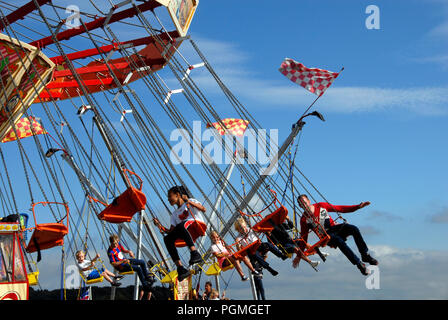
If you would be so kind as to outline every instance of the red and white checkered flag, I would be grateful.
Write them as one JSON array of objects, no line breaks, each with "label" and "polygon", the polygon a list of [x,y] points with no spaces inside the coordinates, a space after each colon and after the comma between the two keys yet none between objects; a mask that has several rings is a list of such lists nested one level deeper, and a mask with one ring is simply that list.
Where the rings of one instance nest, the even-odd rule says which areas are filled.
[{"label": "red and white checkered flag", "polygon": [[[29,137],[34,135],[47,134],[47,132],[37,120],[35,117],[29,116],[31,117],[24,117],[19,120],[15,125],[15,131],[11,128],[6,134],[4,138],[2,139],[2,143],[13,141],[24,138]],[[15,136],[17,131],[18,136],[19,137]]]},{"label": "red and white checkered flag", "polygon": [[292,81],[300,85],[311,92],[319,96],[321,96],[325,91],[339,75],[339,73],[333,72],[326,70],[315,68],[309,68],[305,67],[302,63],[297,62],[289,58],[286,58],[281,65],[279,71],[288,78]]},{"label": "red and white checkered flag", "polygon": [[239,119],[231,118],[226,118],[221,120],[223,124],[222,126],[220,122],[211,123],[207,123],[207,128],[213,127],[218,130],[218,131],[220,135],[224,135],[227,133],[240,137],[244,135],[244,133],[248,126],[249,122],[248,120]]}]

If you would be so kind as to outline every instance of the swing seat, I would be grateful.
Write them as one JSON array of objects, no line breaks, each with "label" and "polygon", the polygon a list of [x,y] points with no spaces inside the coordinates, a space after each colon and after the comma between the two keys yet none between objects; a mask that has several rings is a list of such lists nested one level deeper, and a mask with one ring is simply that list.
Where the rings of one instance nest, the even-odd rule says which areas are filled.
[{"label": "swing seat", "polygon": [[130,275],[134,274],[134,271],[133,270],[129,270],[129,271],[118,272],[120,276],[121,275]]},{"label": "swing seat", "polygon": [[234,268],[234,265],[231,263],[227,266],[220,269],[224,272]]},{"label": "swing seat", "polygon": [[140,211],[145,209],[146,201],[146,196],[142,191],[135,188],[131,186],[122,194],[113,200],[113,202],[106,207],[99,215],[98,217],[102,220],[112,223],[117,223],[130,222],[135,214]]},{"label": "swing seat", "polygon": [[130,271],[129,269],[127,270],[120,271],[119,269],[115,269],[118,271],[119,275],[125,276],[126,275],[130,275],[134,274],[134,270],[133,270],[131,265],[129,264],[126,265],[130,267]]},{"label": "swing seat", "polygon": [[[306,256],[313,255],[317,253],[316,249],[326,246],[330,240],[330,237],[322,226],[316,219],[313,215],[312,219],[314,219],[310,222],[311,226],[310,227],[313,232],[318,236],[319,240],[319,241],[310,247],[305,250],[303,250],[303,252]],[[304,242],[302,238],[299,240]],[[303,244],[301,244],[301,248],[303,248]]]},{"label": "swing seat", "polygon": [[98,277],[100,278],[96,278],[88,280],[85,281],[86,285],[89,285],[102,282],[103,280],[103,276]]},{"label": "swing seat", "polygon": [[[112,223],[117,223],[130,222],[135,214],[140,211],[144,210],[146,203],[146,197],[142,190],[143,181],[138,175],[131,171],[127,169],[122,169],[128,182],[129,188],[119,196],[114,199],[112,203],[108,205],[100,201],[89,196],[87,197],[96,202],[100,202],[107,207],[98,215],[99,219]],[[129,178],[127,172],[133,175],[139,180],[140,184],[138,189],[132,186]]]},{"label": "swing seat", "polygon": [[219,266],[217,262],[216,262],[212,264],[211,264],[207,270],[206,269],[205,273],[207,276],[212,276],[219,275],[222,270]]},{"label": "swing seat", "polygon": [[232,255],[236,258],[235,259],[241,260],[242,259],[249,254],[255,254],[256,251],[261,244],[261,242],[258,238],[258,240],[253,242],[237,251]]},{"label": "swing seat", "polygon": [[[206,224],[205,223],[201,221],[196,220],[188,226],[187,229],[191,236],[193,240],[193,242],[196,242],[197,238],[201,237],[205,235],[206,228]],[[179,239],[175,241],[175,246],[178,247],[184,247],[187,245],[184,240]]]},{"label": "swing seat", "polygon": [[178,276],[177,270],[174,270],[169,273],[165,275],[165,276],[161,281],[161,283],[167,284],[168,283],[175,283],[176,280]]},{"label": "swing seat", "polygon": [[38,284],[39,271],[34,271],[36,272],[29,273],[28,276],[28,280],[29,286],[34,286]]},{"label": "swing seat", "polygon": [[228,265],[224,267],[221,267],[218,262],[214,262],[214,263],[209,266],[209,267],[205,272],[206,275],[211,276],[219,275],[222,272],[224,272],[234,268],[233,264],[231,263]]},{"label": "swing seat", "polygon": [[[52,202],[39,202],[32,205],[32,209],[35,225],[33,233],[27,247],[26,248],[26,252],[30,253],[42,250],[51,248],[56,246],[60,246],[64,244],[64,237],[68,234],[69,216],[69,208],[66,203]],[[51,223],[37,224],[35,209],[36,205],[41,205],[45,206],[49,204],[56,205],[61,205],[65,207],[66,213],[65,217],[59,221],[55,223]],[[61,222],[66,218],[66,226]]]},{"label": "swing seat", "polygon": [[275,211],[268,215],[259,222],[255,224],[252,228],[255,232],[271,232],[274,228],[275,227],[271,224],[278,225],[284,223],[288,214],[288,210],[283,206],[278,207]]},{"label": "swing seat", "polygon": [[68,234],[68,227],[61,223],[48,223],[44,224],[40,224],[36,226],[33,233],[29,243],[25,250],[29,253],[39,251],[35,244],[36,241],[40,250],[48,249],[56,246],[60,246],[64,244],[64,236]]},{"label": "swing seat", "polygon": [[309,248],[304,251],[303,251],[306,256],[313,255],[317,253],[316,250],[317,248],[324,247],[326,246],[330,239],[330,236],[327,235],[321,239],[316,243]]}]

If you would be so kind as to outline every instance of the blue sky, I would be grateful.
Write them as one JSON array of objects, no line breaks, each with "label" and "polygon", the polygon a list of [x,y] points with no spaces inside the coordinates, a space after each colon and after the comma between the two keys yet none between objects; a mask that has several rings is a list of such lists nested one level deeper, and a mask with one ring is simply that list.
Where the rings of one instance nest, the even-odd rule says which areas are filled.
[{"label": "blue sky", "polygon": [[[373,292],[365,289],[363,280],[358,271],[334,250],[330,250],[330,261],[320,267],[317,275],[305,265],[294,271],[289,264],[271,258],[273,265],[281,271],[278,279],[266,276],[265,285],[270,288],[269,298],[290,299],[306,298],[305,291],[313,292],[312,298],[333,298],[342,292],[338,298],[444,298],[448,298],[447,279],[442,270],[447,267],[447,244],[448,203],[446,199],[448,151],[445,147],[448,109],[448,14],[448,4],[444,1],[429,0],[423,1],[386,0],[368,1],[286,1],[208,1],[202,0],[190,28],[190,34],[227,85],[265,129],[279,129],[280,143],[289,133],[290,128],[316,96],[291,82],[277,71],[282,61],[287,56],[308,66],[337,71],[342,67],[346,68],[315,106],[326,118],[327,122],[308,120],[300,142],[296,163],[327,198],[334,204],[353,204],[369,200],[372,205],[347,217],[350,223],[360,226],[369,245],[384,266],[383,290]],[[235,115],[226,113],[229,108],[218,97],[217,90],[202,70],[191,74],[206,93],[216,99],[216,109],[227,118]],[[365,8],[372,3],[380,8],[380,30],[367,30]],[[234,278],[227,292],[234,298],[250,298],[250,290]],[[180,49],[194,63],[200,62],[186,43]],[[121,40],[132,34],[122,30]],[[79,7],[88,6],[87,1],[79,1]],[[55,282],[49,279],[49,287],[58,287]],[[341,275],[337,280],[328,273]],[[60,1],[65,5],[72,1]],[[50,264],[48,270],[56,267]]]},{"label": "blue sky", "polygon": [[[374,3],[380,8],[381,30],[368,30],[365,25],[367,1],[324,1],[317,3],[310,1],[288,1],[281,5],[272,5],[267,2],[244,2],[228,1],[221,3],[203,1],[191,29],[192,35],[209,42],[209,59],[218,64],[228,85],[237,91],[241,99],[266,127],[280,128],[280,140],[287,135],[290,124],[315,97],[283,77],[277,70],[284,57],[290,57],[311,67],[320,67],[337,72],[343,65],[345,69],[315,107],[323,112],[327,120],[324,124],[310,121],[304,131],[297,162],[332,202],[339,203],[355,203],[369,199],[373,204],[361,213],[352,215],[355,222],[373,227],[381,232],[371,239],[373,243],[425,249],[446,249],[446,225],[428,222],[431,215],[446,214],[447,172],[445,168],[447,152],[443,146],[448,97],[446,75],[448,64],[442,57],[446,56],[448,28],[446,18],[447,6],[438,1],[378,1]],[[387,212],[402,219],[379,221],[367,219],[369,213],[374,211]],[[225,56],[233,56],[234,64],[227,60],[220,65],[219,50],[213,51],[213,41],[226,48]]]},{"label": "blue sky", "polygon": [[[320,271],[316,285],[298,280],[296,286],[316,291],[316,296],[332,298],[342,290],[342,297],[355,298],[405,298],[403,282],[413,285],[415,274],[413,268],[420,268],[420,294],[409,295],[418,298],[448,298],[446,284],[437,290],[429,285],[431,274],[446,283],[446,278],[440,274],[438,263],[446,267],[448,207],[446,199],[447,179],[446,121],[448,112],[448,85],[446,76],[448,69],[448,36],[447,3],[442,1],[395,1],[286,1],[275,5],[266,1],[227,1],[223,2],[203,1],[191,29],[192,37],[200,37],[209,50],[208,58],[218,65],[226,82],[266,127],[280,128],[280,142],[288,133],[289,126],[313,100],[314,96],[283,77],[277,70],[283,58],[290,57],[309,66],[337,71],[343,66],[345,70],[315,106],[326,116],[326,123],[310,121],[304,130],[297,159],[298,164],[331,202],[339,204],[351,204],[370,199],[373,205],[348,216],[349,222],[361,227],[369,245],[376,248],[380,261],[388,263],[402,252],[399,260],[408,264],[408,270],[400,270],[398,264],[391,263],[384,267],[391,277],[385,285],[392,289],[376,293],[362,291],[356,270],[343,260],[336,268],[344,281],[332,288],[336,281],[323,280]],[[380,30],[369,30],[365,27],[366,7],[372,3],[380,8]],[[306,297],[300,289],[280,296],[289,299]],[[283,287],[272,277],[267,280],[277,295]],[[293,281],[295,274],[282,264],[286,279]],[[394,247],[394,254],[381,253],[381,246]],[[412,253],[416,250],[425,258],[416,262]],[[405,274],[401,281],[396,280],[400,271]],[[326,263],[320,270],[333,270]],[[356,291],[349,285],[354,280]],[[436,258],[429,256],[434,249]]]}]

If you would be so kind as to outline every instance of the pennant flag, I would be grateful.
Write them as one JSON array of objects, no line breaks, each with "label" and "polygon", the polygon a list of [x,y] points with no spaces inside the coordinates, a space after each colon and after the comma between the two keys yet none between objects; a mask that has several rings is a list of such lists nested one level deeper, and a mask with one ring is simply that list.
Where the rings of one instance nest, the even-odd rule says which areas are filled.
[{"label": "pennant flag", "polygon": [[289,79],[293,82],[303,87],[313,93],[319,96],[323,95],[325,91],[339,75],[339,73],[333,72],[326,70],[315,68],[306,68],[303,64],[288,58],[286,58],[281,65],[279,71]]},{"label": "pennant flag", "polygon": [[[222,135],[229,133],[235,136],[243,136],[245,131],[246,130],[249,123],[249,121],[240,119],[230,118],[226,118],[221,120],[222,124],[219,122],[212,123],[208,123],[206,127],[208,128],[213,127],[218,130],[219,134]],[[224,128],[223,126],[224,123]]]},{"label": "pennant flag", "polygon": [[24,138],[32,136],[32,135],[47,134],[46,130],[37,122],[35,117],[24,117],[18,121],[15,125],[15,129],[19,137],[17,137],[12,127],[6,134],[2,141],[3,143],[13,141]]}]

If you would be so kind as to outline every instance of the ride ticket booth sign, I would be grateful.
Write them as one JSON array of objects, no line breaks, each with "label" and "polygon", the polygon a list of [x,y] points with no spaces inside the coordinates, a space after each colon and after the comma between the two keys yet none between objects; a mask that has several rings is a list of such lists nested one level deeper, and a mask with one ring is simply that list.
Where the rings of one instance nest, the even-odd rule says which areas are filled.
[{"label": "ride ticket booth sign", "polygon": [[0,223],[0,300],[27,300],[29,293],[28,289],[29,287],[28,279],[24,262],[24,258],[22,248],[20,241],[20,227],[18,223]]}]

